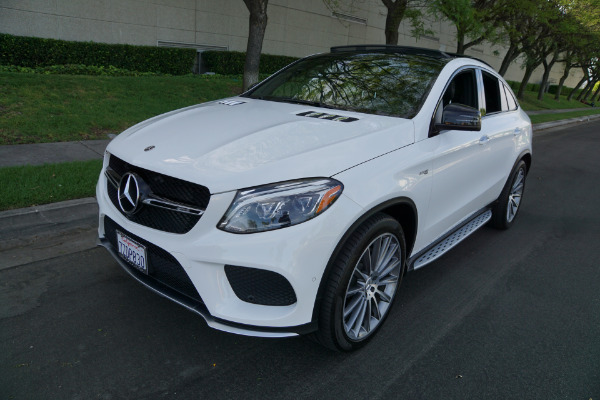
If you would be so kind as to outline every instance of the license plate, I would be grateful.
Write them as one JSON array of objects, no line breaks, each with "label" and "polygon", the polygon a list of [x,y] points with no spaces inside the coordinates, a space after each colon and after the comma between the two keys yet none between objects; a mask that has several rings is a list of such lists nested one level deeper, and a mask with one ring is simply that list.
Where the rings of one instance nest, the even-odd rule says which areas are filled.
[{"label": "license plate", "polygon": [[122,257],[133,266],[142,272],[148,274],[147,254],[146,247],[118,231],[116,230],[118,246],[118,251],[121,256]]}]

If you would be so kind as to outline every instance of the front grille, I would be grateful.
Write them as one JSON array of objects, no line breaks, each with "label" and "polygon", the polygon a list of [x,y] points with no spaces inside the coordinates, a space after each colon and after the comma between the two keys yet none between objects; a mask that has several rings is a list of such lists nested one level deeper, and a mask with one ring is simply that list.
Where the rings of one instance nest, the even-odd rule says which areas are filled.
[{"label": "front grille", "polygon": [[294,291],[289,281],[280,274],[270,271],[253,268],[228,265],[225,265],[225,272],[229,282],[237,297],[243,301],[255,304],[277,306],[286,306],[296,303],[297,299]]},{"label": "front grille", "polygon": [[[174,201],[206,210],[210,197],[210,191],[204,186],[200,185],[134,166],[111,154],[108,167],[121,177],[127,172],[135,173],[141,177],[155,195]],[[133,222],[155,229],[168,232],[181,234],[189,232],[199,220],[200,216],[152,206],[144,205],[133,215],[124,214],[119,205],[117,189],[107,179],[107,191],[113,205],[126,217]]]},{"label": "front grille", "polygon": [[[116,230],[118,230],[132,239],[145,246],[147,251],[148,265],[148,277],[149,277],[172,289],[197,301],[203,302],[189,277],[183,268],[175,258],[169,253],[163,249],[139,237],[124,229],[111,219],[105,215],[104,222],[105,237],[117,252],[118,248]],[[145,275],[134,267],[130,267],[130,272],[139,275]]]}]

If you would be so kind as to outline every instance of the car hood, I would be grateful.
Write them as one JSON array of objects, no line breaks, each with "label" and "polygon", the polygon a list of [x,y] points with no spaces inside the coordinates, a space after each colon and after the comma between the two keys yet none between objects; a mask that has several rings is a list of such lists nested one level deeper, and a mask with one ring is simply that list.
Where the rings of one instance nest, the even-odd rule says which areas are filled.
[{"label": "car hood", "polygon": [[[414,142],[414,130],[412,121],[393,117],[387,117],[285,103],[237,97],[189,107],[158,116],[133,126],[115,138],[107,147],[108,152],[134,165],[206,186],[212,194],[281,181],[303,178],[332,176],[344,170]],[[300,115],[311,111],[330,114],[329,119],[318,118],[318,114]],[[354,118],[348,122],[336,120],[334,116]]]}]

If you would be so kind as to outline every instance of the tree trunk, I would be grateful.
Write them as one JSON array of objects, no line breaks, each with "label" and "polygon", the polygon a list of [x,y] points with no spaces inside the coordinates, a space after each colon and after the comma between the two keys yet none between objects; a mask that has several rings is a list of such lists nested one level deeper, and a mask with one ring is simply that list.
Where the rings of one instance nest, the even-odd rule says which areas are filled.
[{"label": "tree trunk", "polygon": [[589,96],[589,95],[593,93],[593,89],[596,84],[599,81],[595,79],[591,81],[591,84],[587,86],[589,86],[589,88],[586,92],[584,98],[583,96],[583,101],[586,102]]},{"label": "tree trunk", "polygon": [[560,100],[560,96],[564,83],[568,77],[569,76],[569,72],[571,67],[567,64],[565,64],[565,66],[563,74],[559,82],[555,96],[555,100],[559,101]]},{"label": "tree trunk", "polygon": [[390,0],[381,0],[387,9],[386,23],[385,28],[385,36],[387,45],[397,45],[398,43],[399,36],[398,29],[399,31],[399,26],[404,16],[407,6],[408,0],[398,0],[394,1]]},{"label": "tree trunk", "polygon": [[525,72],[525,73],[520,85],[517,96],[518,99],[521,100],[523,99],[523,95],[528,82],[533,72],[537,66],[527,66]]},{"label": "tree trunk", "polygon": [[573,89],[572,89],[567,98],[567,101],[571,101],[575,93],[587,79],[587,76],[584,76]]},{"label": "tree trunk", "polygon": [[460,55],[464,55],[465,49],[466,51],[464,44],[465,36],[464,32],[462,32],[459,30],[457,30],[457,45],[456,54]]},{"label": "tree trunk", "polygon": [[517,58],[520,53],[518,51],[518,46],[514,44],[513,45],[512,41],[507,52],[502,62],[499,72],[500,75],[503,76],[505,75],[512,62]]},{"label": "tree trunk", "polygon": [[551,70],[557,59],[559,55],[558,50],[555,50],[552,57],[551,61],[549,63],[545,58],[543,61],[544,71],[537,98],[540,101],[542,101],[544,96],[545,91],[548,81]]},{"label": "tree trunk", "polygon": [[593,76],[592,78],[588,78],[588,83],[587,85],[576,98],[577,101],[584,100],[584,96],[587,97],[587,94],[590,90],[592,86],[592,82],[594,81]]},{"label": "tree trunk", "polygon": [[464,52],[457,54],[464,54],[465,51],[469,48],[477,45],[481,43],[485,40],[485,37],[481,37],[477,39],[470,42],[464,43],[464,38],[463,40],[462,51]]},{"label": "tree trunk", "polygon": [[260,58],[264,36],[267,24],[267,8],[268,0],[243,0],[250,13],[249,26],[249,32],[244,70],[243,85],[243,91],[248,90],[251,85],[258,82]]}]

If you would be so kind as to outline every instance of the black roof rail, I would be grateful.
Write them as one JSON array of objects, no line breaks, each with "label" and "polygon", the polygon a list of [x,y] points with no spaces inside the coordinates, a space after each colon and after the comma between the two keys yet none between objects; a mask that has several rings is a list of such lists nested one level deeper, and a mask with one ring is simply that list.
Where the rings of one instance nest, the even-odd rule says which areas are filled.
[{"label": "black roof rail", "polygon": [[489,67],[493,68],[490,64],[478,58],[463,54],[449,53],[437,50],[416,47],[408,46],[373,44],[366,44],[364,45],[348,45],[331,47],[330,51],[333,53],[340,52],[360,52],[362,51],[367,52],[371,51],[394,52],[405,54],[425,55],[427,56],[439,58],[469,58],[481,62]]},{"label": "black roof rail", "polygon": [[333,53],[340,52],[380,51],[383,52],[395,52],[405,54],[425,55],[427,56],[439,58],[450,58],[453,57],[444,52],[437,50],[416,47],[392,45],[370,44],[363,45],[348,45],[331,47],[330,51]]}]

